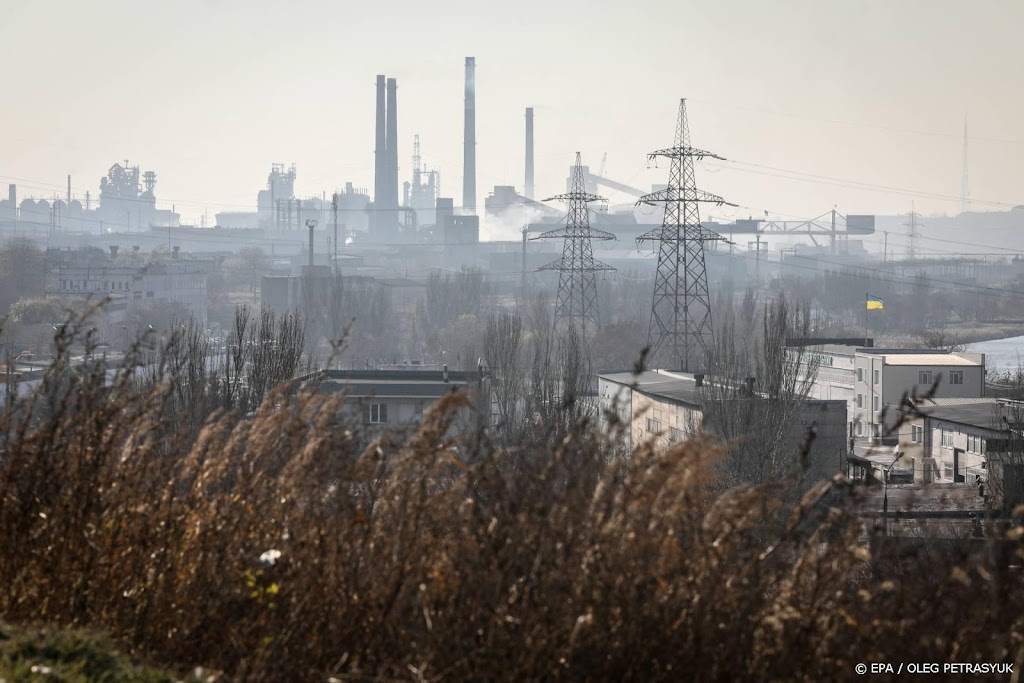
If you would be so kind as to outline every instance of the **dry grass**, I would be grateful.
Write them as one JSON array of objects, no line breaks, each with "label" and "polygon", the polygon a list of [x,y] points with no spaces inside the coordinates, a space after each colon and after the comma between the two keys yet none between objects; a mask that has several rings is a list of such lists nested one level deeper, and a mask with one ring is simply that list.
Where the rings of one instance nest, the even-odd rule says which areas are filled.
[{"label": "dry grass", "polygon": [[852,677],[854,663],[868,661],[1021,661],[1024,612],[1020,577],[984,557],[935,556],[917,576],[879,576],[859,542],[860,522],[827,502],[836,482],[824,482],[793,507],[771,487],[740,487],[711,500],[708,476],[717,453],[705,444],[689,442],[663,453],[642,449],[631,459],[605,457],[612,449],[597,431],[580,424],[554,447],[514,453],[450,437],[448,427],[465,398],[450,394],[429,413],[419,431],[403,442],[378,441],[360,450],[356,426],[339,424],[337,399],[275,389],[252,414],[228,410],[212,413],[200,431],[167,429],[168,411],[176,410],[174,376],[143,390],[127,370],[106,388],[99,372],[53,370],[36,404],[20,404],[4,414],[0,462],[0,619],[18,623],[38,622],[106,630],[138,658],[181,669],[201,664],[243,681],[342,680],[832,680]]}]

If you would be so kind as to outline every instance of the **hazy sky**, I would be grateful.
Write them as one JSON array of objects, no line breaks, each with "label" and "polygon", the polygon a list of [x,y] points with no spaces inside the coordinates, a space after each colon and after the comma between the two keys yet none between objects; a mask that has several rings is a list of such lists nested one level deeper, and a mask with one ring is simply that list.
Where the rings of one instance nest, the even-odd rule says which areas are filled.
[{"label": "hazy sky", "polygon": [[[645,152],[671,144],[677,98],[688,97],[693,144],[724,155],[731,163],[697,168],[698,185],[744,207],[709,212],[724,217],[771,214],[811,217],[834,206],[848,213],[899,213],[915,205],[920,212],[956,212],[960,187],[963,118],[969,115],[971,188],[974,199],[1024,204],[1024,87],[1024,3],[1015,1],[920,0],[895,2],[634,0],[620,3],[568,0],[393,2],[182,0],[170,2],[8,0],[4,4],[4,104],[0,125],[0,181],[18,178],[22,194],[50,195],[72,173],[74,193],[94,192],[110,164],[127,159],[157,173],[159,206],[174,204],[186,220],[221,210],[252,210],[272,162],[296,163],[300,195],[328,193],[348,180],[372,189],[375,74],[398,78],[401,180],[410,176],[413,134],[420,133],[425,163],[442,170],[442,193],[461,202],[464,56],[477,57],[478,204],[494,184],[523,185],[524,107],[536,109],[537,193],[560,193],[576,149],[595,170],[607,152],[607,176],[642,187],[665,180],[665,170],[647,169]],[[853,186],[849,181],[922,193]]]}]

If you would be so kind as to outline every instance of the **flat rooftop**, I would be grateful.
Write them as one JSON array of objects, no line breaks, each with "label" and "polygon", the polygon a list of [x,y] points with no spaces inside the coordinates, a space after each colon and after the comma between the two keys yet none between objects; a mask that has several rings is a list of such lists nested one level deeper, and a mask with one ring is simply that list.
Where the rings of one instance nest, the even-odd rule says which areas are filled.
[{"label": "flat rooftop", "polygon": [[449,371],[445,382],[445,372],[433,370],[355,370],[351,371],[339,370],[328,370],[319,380],[319,391],[323,393],[336,393],[345,392],[349,398],[438,398],[454,389],[463,389],[478,378],[477,372]]},{"label": "flat rooftop", "polygon": [[883,364],[897,366],[967,366],[976,367],[981,366],[982,362],[953,353],[906,353],[896,354],[884,353],[883,358]]},{"label": "flat rooftop", "polygon": [[668,374],[660,372],[647,370],[638,375],[630,372],[599,373],[599,378],[625,386],[632,386],[634,391],[678,401],[690,405],[699,406],[701,402],[700,393],[692,376],[681,373]]}]

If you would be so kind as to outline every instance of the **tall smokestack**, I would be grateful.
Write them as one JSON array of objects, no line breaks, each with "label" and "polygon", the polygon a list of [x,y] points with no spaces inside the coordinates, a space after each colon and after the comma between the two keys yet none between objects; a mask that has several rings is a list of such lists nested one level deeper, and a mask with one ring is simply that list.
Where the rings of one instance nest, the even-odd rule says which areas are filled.
[{"label": "tall smokestack", "polygon": [[312,220],[308,220],[306,223],[308,228],[309,238],[309,244],[308,265],[310,270],[309,273],[312,277],[312,270],[315,262],[314,259],[314,230],[316,226],[316,222]]},{"label": "tall smokestack", "polygon": [[386,132],[387,187],[388,199],[384,220],[389,230],[397,229],[399,196],[398,185],[398,154],[397,131],[397,83],[395,78],[387,78],[387,91]]},{"label": "tall smokestack", "polygon": [[476,209],[475,198],[476,179],[475,154],[475,57],[466,57],[465,64],[465,107],[464,130],[464,172],[463,195],[463,206],[465,210],[474,214]]},{"label": "tall smokestack", "polygon": [[374,208],[374,212],[371,216],[371,227],[374,231],[378,230],[381,223],[380,218],[380,210],[386,202],[387,175],[385,109],[385,75],[376,75],[376,114],[375,149]]},{"label": "tall smokestack", "polygon": [[17,215],[17,189],[16,184],[11,183],[9,186],[9,197],[8,197],[10,206],[13,211],[15,216]]},{"label": "tall smokestack", "polygon": [[525,196],[530,199],[534,199],[534,109],[530,107],[526,109],[526,134],[525,167]]}]

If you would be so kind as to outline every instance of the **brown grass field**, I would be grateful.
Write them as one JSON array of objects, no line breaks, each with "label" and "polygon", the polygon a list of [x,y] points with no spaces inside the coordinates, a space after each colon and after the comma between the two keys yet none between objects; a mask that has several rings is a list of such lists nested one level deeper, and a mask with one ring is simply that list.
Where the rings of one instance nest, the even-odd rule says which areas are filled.
[{"label": "brown grass field", "polygon": [[338,417],[338,400],[281,384],[250,411],[206,403],[178,369],[141,383],[127,364],[111,382],[100,367],[69,367],[57,362],[35,397],[5,407],[0,434],[0,621],[103,631],[136,660],[183,672],[199,664],[236,681],[415,680],[686,680],[815,681],[852,679],[858,662],[1015,662],[1018,671],[1024,658],[1024,586],[1013,566],[988,553],[918,551],[912,570],[873,561],[864,547],[864,524],[832,496],[858,493],[840,478],[820,483],[796,501],[786,483],[721,491],[714,484],[717,453],[709,443],[688,442],[661,453],[642,446],[630,457],[616,456],[608,438],[588,422],[511,447],[494,446],[484,433],[456,438],[448,427],[468,398],[453,393],[440,402],[409,437],[371,441]]}]

